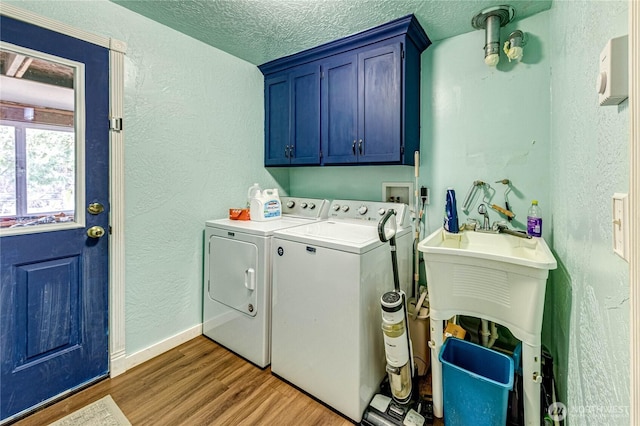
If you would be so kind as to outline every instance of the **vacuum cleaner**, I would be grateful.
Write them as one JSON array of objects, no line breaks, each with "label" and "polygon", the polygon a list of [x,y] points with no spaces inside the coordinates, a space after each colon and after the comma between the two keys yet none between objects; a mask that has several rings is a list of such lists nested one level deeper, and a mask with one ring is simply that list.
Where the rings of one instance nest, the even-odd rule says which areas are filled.
[{"label": "vacuum cleaner", "polygon": [[[408,314],[406,296],[399,283],[395,237],[396,231],[395,211],[391,208],[378,223],[378,234],[381,242],[390,242],[394,284],[394,290],[385,293],[381,296],[382,326],[384,341],[387,377],[381,386],[381,392],[375,395],[363,415],[361,424],[368,426],[391,426],[395,425],[418,426],[426,425],[424,413],[429,417],[427,403],[420,399],[418,390],[414,383],[416,377],[411,343],[408,326]],[[393,229],[387,233],[384,225],[393,217]],[[430,420],[433,420],[431,408]]]}]

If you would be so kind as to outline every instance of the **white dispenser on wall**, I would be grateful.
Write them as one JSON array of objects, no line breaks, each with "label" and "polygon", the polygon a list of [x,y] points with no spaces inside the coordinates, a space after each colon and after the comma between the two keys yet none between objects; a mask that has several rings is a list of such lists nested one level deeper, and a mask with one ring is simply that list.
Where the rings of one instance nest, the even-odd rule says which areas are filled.
[{"label": "white dispenser on wall", "polygon": [[599,97],[599,103],[601,106],[610,105],[617,105],[623,101],[628,97],[628,37],[627,35],[610,39],[601,53],[599,59],[600,69],[597,84],[597,89]]}]

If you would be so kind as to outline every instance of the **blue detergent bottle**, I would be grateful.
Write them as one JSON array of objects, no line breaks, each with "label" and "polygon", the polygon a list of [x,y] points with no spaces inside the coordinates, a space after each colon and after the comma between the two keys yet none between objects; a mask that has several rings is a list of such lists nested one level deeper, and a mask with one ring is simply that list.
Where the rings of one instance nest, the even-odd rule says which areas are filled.
[{"label": "blue detergent bottle", "polygon": [[444,222],[443,226],[445,230],[451,233],[459,233],[459,228],[457,210],[457,206],[455,192],[453,188],[448,188],[446,195],[446,201]]}]

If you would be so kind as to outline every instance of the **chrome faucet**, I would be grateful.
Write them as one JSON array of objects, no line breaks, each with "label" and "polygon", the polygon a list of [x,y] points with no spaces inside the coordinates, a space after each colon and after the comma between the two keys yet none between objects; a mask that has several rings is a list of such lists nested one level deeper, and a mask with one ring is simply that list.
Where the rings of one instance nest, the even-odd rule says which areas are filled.
[{"label": "chrome faucet", "polygon": [[478,213],[484,216],[483,224],[480,230],[485,231],[490,231],[492,230],[490,224],[490,222],[487,210],[485,204],[480,204],[478,207]]}]

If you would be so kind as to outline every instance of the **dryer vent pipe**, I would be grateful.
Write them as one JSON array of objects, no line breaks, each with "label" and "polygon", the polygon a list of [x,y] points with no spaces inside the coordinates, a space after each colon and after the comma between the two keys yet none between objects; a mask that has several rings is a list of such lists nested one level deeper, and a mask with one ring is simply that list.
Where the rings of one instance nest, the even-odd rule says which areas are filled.
[{"label": "dryer vent pipe", "polygon": [[500,28],[510,22],[515,16],[515,11],[512,6],[503,5],[489,8],[482,11],[472,18],[472,26],[476,29],[485,29],[485,47],[484,45],[485,55],[484,60],[486,65],[491,66],[495,66],[499,63],[500,41]]}]

